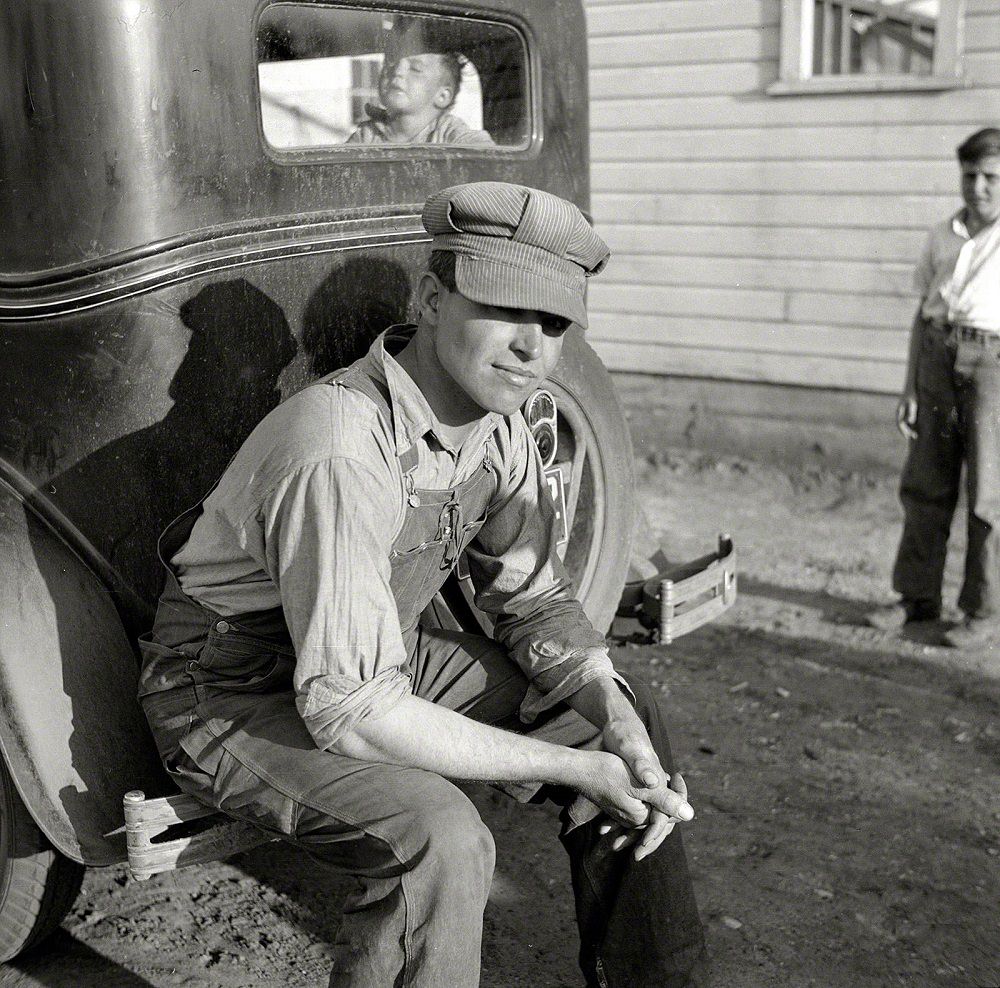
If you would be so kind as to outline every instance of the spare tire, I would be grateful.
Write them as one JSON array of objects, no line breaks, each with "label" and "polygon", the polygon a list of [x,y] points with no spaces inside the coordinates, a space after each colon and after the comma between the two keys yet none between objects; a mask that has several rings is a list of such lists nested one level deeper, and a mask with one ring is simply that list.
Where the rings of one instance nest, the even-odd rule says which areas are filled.
[{"label": "spare tire", "polygon": [[[598,630],[606,633],[615,614],[629,569],[635,505],[635,483],[630,434],[609,374],[578,328],[573,326],[565,338],[560,362],[543,387],[554,396],[557,412],[557,449],[555,463],[564,469],[567,515],[568,541],[564,548],[564,563],[588,617]],[[488,618],[471,605],[472,590],[466,581],[451,578],[441,594],[450,614],[441,612],[439,597],[426,618],[437,625],[480,633],[491,630]]]}]

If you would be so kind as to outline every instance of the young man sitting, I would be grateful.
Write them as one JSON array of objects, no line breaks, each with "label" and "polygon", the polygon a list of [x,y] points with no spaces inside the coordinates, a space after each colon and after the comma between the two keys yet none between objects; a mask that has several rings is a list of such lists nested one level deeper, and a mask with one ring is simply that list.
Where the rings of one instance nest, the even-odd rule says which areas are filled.
[{"label": "young man sitting", "polygon": [[[577,601],[557,555],[554,516],[538,453],[519,408],[554,368],[570,323],[585,325],[584,282],[605,265],[609,250],[575,206],[546,192],[502,183],[475,183],[446,189],[428,198],[422,220],[433,239],[431,259],[417,286],[418,322],[383,332],[365,357],[289,398],[259,424],[207,498],[168,527],[159,544],[168,575],[152,633],[142,643],[141,700],[165,764],[183,791],[294,843],[359,881],[344,910],[330,985],[360,988],[474,988],[479,981],[482,923],[494,862],[494,841],[469,800],[449,779],[494,783],[521,800],[549,797],[564,807],[562,840],[569,853],[581,940],[581,965],[590,986],[667,988],[706,983],[704,942],[677,824],[694,816],[682,778],[675,772],[656,700],[650,690],[624,682]],[[480,606],[495,622],[493,638],[433,628],[422,615],[464,551]]]}]

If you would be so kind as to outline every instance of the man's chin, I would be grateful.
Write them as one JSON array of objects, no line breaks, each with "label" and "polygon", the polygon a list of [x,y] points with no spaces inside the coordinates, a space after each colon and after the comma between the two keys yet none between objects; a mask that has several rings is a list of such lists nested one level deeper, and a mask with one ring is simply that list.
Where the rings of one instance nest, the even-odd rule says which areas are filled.
[{"label": "man's chin", "polygon": [[505,416],[510,416],[515,414],[523,407],[530,394],[525,394],[498,399],[492,403],[492,407],[489,410]]}]

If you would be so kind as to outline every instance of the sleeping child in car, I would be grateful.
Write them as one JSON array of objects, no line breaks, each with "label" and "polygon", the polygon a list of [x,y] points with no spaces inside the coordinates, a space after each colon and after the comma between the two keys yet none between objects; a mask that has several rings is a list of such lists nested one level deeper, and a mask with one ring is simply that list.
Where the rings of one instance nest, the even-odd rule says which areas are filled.
[{"label": "sleeping child in car", "polygon": [[496,146],[488,132],[472,128],[452,111],[461,84],[462,64],[460,56],[452,51],[443,50],[423,38],[419,28],[403,27],[394,29],[379,78],[378,89],[381,105],[366,104],[367,119],[363,120],[349,137],[346,143],[363,144],[404,144],[427,143],[489,148]]}]

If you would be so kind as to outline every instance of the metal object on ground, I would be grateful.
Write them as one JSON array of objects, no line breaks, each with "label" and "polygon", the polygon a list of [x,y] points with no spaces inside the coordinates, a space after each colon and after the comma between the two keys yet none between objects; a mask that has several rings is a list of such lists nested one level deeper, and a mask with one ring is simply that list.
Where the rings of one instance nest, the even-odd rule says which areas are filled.
[{"label": "metal object on ground", "polygon": [[663,571],[644,584],[641,604],[642,616],[658,627],[658,642],[665,645],[716,618],[734,603],[737,595],[736,554],[731,537],[727,533],[718,537],[718,551]]},{"label": "metal object on ground", "polygon": [[184,794],[148,799],[142,790],[133,790],[126,793],[123,799],[129,873],[135,880],[143,881],[158,873],[189,865],[214,861],[268,842],[274,838],[251,824],[227,816]]}]

